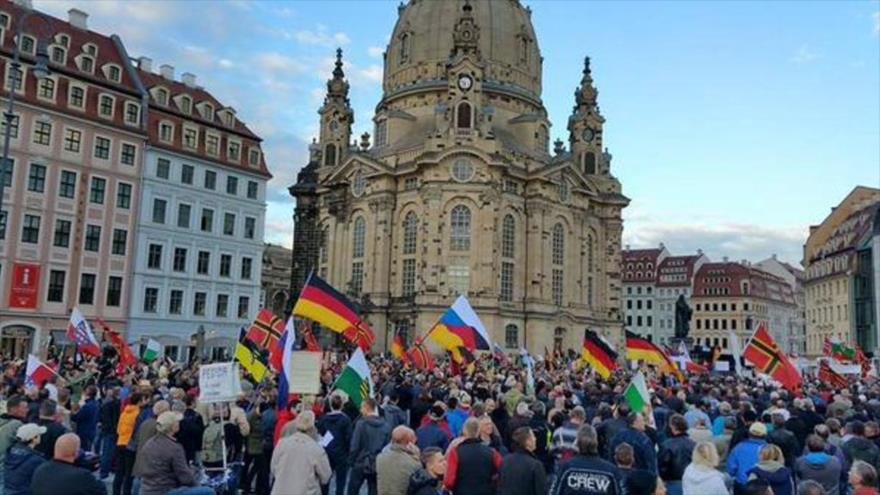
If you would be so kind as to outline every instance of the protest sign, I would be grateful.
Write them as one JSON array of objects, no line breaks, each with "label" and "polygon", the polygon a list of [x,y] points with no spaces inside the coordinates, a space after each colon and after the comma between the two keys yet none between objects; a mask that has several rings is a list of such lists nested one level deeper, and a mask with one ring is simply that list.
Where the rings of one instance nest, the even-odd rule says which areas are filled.
[{"label": "protest sign", "polygon": [[291,376],[291,382],[289,385],[289,393],[296,394],[317,395],[320,391],[320,379],[323,356],[321,352],[297,351],[292,353],[291,364],[292,369]]},{"label": "protest sign", "polygon": [[199,401],[203,403],[228,402],[237,400],[241,392],[241,386],[237,364],[233,362],[204,365],[200,368],[199,379],[199,390],[200,392]]}]

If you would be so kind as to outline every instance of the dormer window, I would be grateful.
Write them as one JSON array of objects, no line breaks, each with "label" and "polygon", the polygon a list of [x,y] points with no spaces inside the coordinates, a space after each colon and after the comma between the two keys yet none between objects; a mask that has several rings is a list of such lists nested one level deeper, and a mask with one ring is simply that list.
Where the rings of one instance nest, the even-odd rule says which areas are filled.
[{"label": "dormer window", "polygon": [[23,53],[27,53],[33,55],[35,54],[35,49],[36,43],[34,38],[30,36],[26,35],[22,35],[20,48]]},{"label": "dormer window", "polygon": [[241,160],[240,159],[241,143],[233,141],[229,141],[228,145],[227,156],[227,160],[237,162]]},{"label": "dormer window", "polygon": [[411,48],[412,36],[408,33],[403,33],[400,37],[399,63],[402,64],[409,62],[411,52]]},{"label": "dormer window", "polygon": [[105,64],[102,68],[106,78],[112,81],[117,83],[121,82],[121,71],[120,67],[114,64]]},{"label": "dormer window", "polygon": [[184,146],[189,149],[194,150],[198,147],[198,129],[194,127],[185,126],[183,135],[184,141]]},{"label": "dormer window", "polygon": [[156,103],[162,106],[167,106],[168,102],[169,95],[168,91],[164,88],[158,88],[154,91]]},{"label": "dormer window", "polygon": [[59,33],[61,34],[57,34],[55,38],[57,43],[61,45],[65,48],[69,48],[70,46],[70,38],[67,34]]},{"label": "dormer window", "polygon": [[206,136],[206,153],[211,156],[219,156],[219,150],[220,136],[216,134],[207,133]]},{"label": "dormer window", "polygon": [[251,148],[249,152],[249,164],[254,167],[258,166],[260,161],[260,151],[255,148]]},{"label": "dormer window", "polygon": [[184,95],[180,97],[179,103],[179,107],[181,111],[185,114],[190,115],[192,110],[192,99],[188,96]]},{"label": "dormer window", "polygon": [[223,116],[223,120],[224,124],[228,127],[233,127],[234,125],[235,118],[233,113],[226,111]]},{"label": "dormer window", "polygon": [[6,13],[4,12],[0,12],[0,28],[4,28],[4,29],[9,27],[10,20],[10,16]]},{"label": "dormer window", "polygon": [[94,60],[91,56],[81,55],[79,58],[79,63],[78,63],[80,70],[89,73],[93,73],[94,69]]},{"label": "dormer window", "polygon": [[212,105],[208,103],[204,102],[200,104],[200,111],[202,116],[205,120],[212,121],[214,120],[214,109]]},{"label": "dormer window", "polygon": [[66,62],[66,49],[61,46],[55,46],[51,48],[50,54],[52,63],[60,65],[64,65]]},{"label": "dormer window", "polygon": [[98,51],[98,50],[97,46],[91,43],[86,43],[83,47],[84,52],[93,57],[97,57]]}]

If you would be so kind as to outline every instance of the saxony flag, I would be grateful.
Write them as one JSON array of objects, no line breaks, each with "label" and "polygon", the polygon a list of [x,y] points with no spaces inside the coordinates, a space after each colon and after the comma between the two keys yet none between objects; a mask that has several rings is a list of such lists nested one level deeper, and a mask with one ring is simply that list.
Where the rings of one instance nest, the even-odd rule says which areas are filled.
[{"label": "saxony flag", "polygon": [[342,372],[334,385],[333,389],[341,390],[347,394],[351,400],[353,404],[359,408],[364,399],[373,395],[373,384],[369,367],[362,348],[357,348],[349,360],[348,364]]},{"label": "saxony flag", "polygon": [[640,413],[648,406],[650,399],[644,375],[640,372],[638,372],[624,391],[624,395],[631,408],[635,412]]}]

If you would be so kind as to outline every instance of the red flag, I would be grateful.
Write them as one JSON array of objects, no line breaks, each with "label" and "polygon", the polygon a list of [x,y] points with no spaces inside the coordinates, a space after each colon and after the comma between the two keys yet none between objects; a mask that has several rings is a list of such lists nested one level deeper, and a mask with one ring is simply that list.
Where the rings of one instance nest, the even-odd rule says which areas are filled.
[{"label": "red flag", "polygon": [[44,383],[56,374],[50,367],[43,363],[33,355],[29,355],[28,358],[26,370],[26,384],[31,387],[41,388]]},{"label": "red flag", "polygon": [[432,371],[435,365],[433,357],[430,352],[426,349],[422,343],[416,343],[413,348],[407,352],[407,357],[410,363],[417,368],[424,371]]},{"label": "red flag", "polygon": [[848,380],[843,376],[834,371],[830,366],[827,360],[822,360],[819,367],[818,376],[821,382],[831,385],[835,389],[841,389],[848,388],[849,384]]},{"label": "red flag", "polygon": [[860,365],[861,369],[861,378],[866,379],[870,372],[871,367],[871,363],[858,344],[856,347],[856,362]]},{"label": "red flag", "polygon": [[307,321],[300,321],[300,330],[303,335],[304,342],[306,346],[306,349],[310,352],[322,352],[322,349],[315,336],[313,332],[311,322]]},{"label": "red flag", "polygon": [[126,368],[133,366],[137,363],[137,358],[124,339],[119,333],[111,329],[102,319],[98,318],[97,321],[101,327],[103,332],[104,338],[109,341],[117,351],[119,355],[117,370],[118,375],[123,375]]},{"label": "red flag", "polygon": [[755,332],[743,353],[743,357],[756,366],[757,371],[768,375],[780,383],[787,389],[794,392],[801,386],[802,379],[798,371],[788,358],[780,349],[764,325],[762,323]]},{"label": "red flag", "polygon": [[831,357],[833,347],[831,341],[826,337],[825,337],[823,345],[823,351],[822,349],[823,356],[830,357]]}]

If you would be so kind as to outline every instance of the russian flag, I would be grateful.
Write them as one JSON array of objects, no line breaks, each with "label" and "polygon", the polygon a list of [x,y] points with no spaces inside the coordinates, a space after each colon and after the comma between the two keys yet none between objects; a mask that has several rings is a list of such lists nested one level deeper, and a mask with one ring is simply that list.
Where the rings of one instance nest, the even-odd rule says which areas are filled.
[{"label": "russian flag", "polygon": [[29,387],[41,388],[45,382],[51,378],[55,373],[50,367],[33,355],[29,355],[26,370],[26,385]]},{"label": "russian flag", "polygon": [[289,386],[292,380],[292,355],[296,341],[296,336],[292,315],[286,323],[285,330],[279,342],[282,352],[282,360],[279,376],[278,409],[282,411],[287,410],[290,397]]}]

